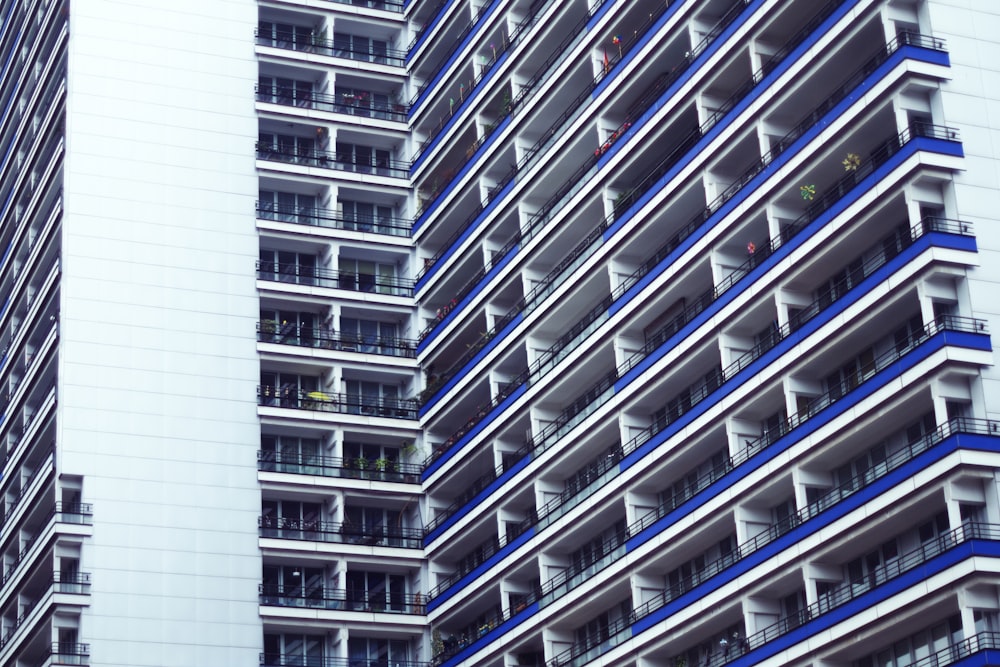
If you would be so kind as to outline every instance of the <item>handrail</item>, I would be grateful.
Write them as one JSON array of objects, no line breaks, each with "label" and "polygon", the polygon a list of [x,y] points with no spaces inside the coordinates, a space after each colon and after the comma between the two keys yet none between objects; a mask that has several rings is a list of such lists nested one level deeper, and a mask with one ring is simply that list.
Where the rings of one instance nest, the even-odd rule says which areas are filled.
[{"label": "handrail", "polygon": [[[650,175],[660,174],[674,164],[754,86],[742,86],[698,128],[681,138]],[[537,211],[530,216],[527,228],[523,233],[526,238],[531,238],[535,231],[547,222],[549,214],[571,193],[579,189],[585,181],[584,175],[592,170],[602,152],[599,148],[595,155],[588,158],[554,195]],[[662,76],[652,84],[651,90],[661,89],[660,94],[689,68],[698,54],[708,47],[727,25],[737,18],[744,7],[744,0],[736,0],[727,13],[690,53],[668,74]],[[797,44],[803,40],[823,19],[815,17],[785,44],[751,80],[758,82],[762,79],[766,67],[773,67]],[[476,211],[452,236],[433,257],[427,260],[417,279],[439,260],[478,216],[480,211]],[[634,194],[634,189],[616,204],[615,211],[599,224],[598,228],[605,229],[627,208],[628,198]],[[563,121],[561,116],[526,154],[517,167],[524,170],[534,150],[555,133],[554,127]],[[639,104],[646,106],[630,111],[629,118],[640,116],[658,98],[648,92]],[[819,13],[823,18],[846,0],[830,0]],[[420,339],[425,338],[444,318],[439,316],[421,332]],[[700,215],[677,234],[681,236],[690,227],[689,234],[704,220]],[[587,87],[578,98],[577,104],[589,99],[594,85]],[[466,293],[471,292],[476,282],[471,279],[464,289]],[[632,125],[628,118],[617,131],[621,131],[625,124]],[[568,117],[569,110],[562,116]]]},{"label": "handrail", "polygon": [[410,358],[415,358],[416,342],[410,339],[353,333],[336,332],[324,327],[308,327],[291,324],[280,324],[272,319],[257,322],[257,342],[344,351],[355,351],[383,355]]},{"label": "handrail", "polygon": [[373,163],[363,163],[356,160],[344,160],[339,158],[336,151],[279,146],[275,146],[262,142],[257,142],[256,153],[258,159],[317,167],[371,175],[383,176],[401,179],[408,179],[410,166],[408,162],[393,159],[377,160]]},{"label": "handrail", "polygon": [[[473,77],[463,100],[472,98],[480,83],[492,72],[502,56],[518,44],[525,31],[537,23],[536,17],[555,1],[545,0],[545,2],[531,4],[529,8],[529,13],[526,17],[516,24],[511,32],[502,42],[499,48],[491,49],[491,57],[482,62],[478,72]],[[415,163],[425,150],[429,146],[440,137],[449,120],[454,116],[454,110],[440,119],[437,126],[419,146],[411,157],[411,161]],[[472,148],[473,151],[479,147],[490,133],[486,133],[485,137],[480,138]],[[426,84],[420,88],[414,102],[426,89]],[[433,80],[433,74],[429,80]]]},{"label": "handrail", "polygon": [[422,531],[419,529],[387,525],[367,526],[353,524],[349,522],[333,522],[318,520],[303,520],[280,517],[262,516],[258,518],[259,537],[295,540],[396,547],[418,549],[422,548]]},{"label": "handrail", "polygon": [[324,39],[314,34],[310,34],[308,39],[298,39],[294,35],[285,37],[281,36],[262,35],[255,28],[255,39],[257,45],[304,52],[334,57],[344,58],[356,61],[387,65],[401,68],[405,66],[405,52],[387,48],[382,53],[376,53],[338,46],[335,40]]},{"label": "handrail", "polygon": [[[857,182],[886,160],[913,136],[929,136],[953,140],[957,138],[957,132],[950,128],[926,124],[918,124],[882,143],[856,171],[849,172],[783,232],[784,236],[781,240],[785,242],[831,206],[850,190]],[[693,301],[682,313],[666,324],[644,348],[627,360],[617,371],[620,378],[660,344],[706,308],[727,289],[750,272],[742,265],[711,290]],[[442,446],[433,449],[425,465],[444,454],[451,445],[471,430],[490,411],[486,405],[478,409],[470,420],[444,442]],[[754,265],[770,254],[773,242],[762,243],[760,252],[749,258],[745,264]],[[639,279],[630,277],[613,294],[613,300],[620,298],[627,291],[623,286],[632,284]],[[498,324],[481,339],[480,348],[490,341],[501,329],[502,325]],[[519,374],[517,387],[508,385],[506,395],[511,393],[531,376],[530,370]],[[519,313],[520,302],[509,312],[504,324]],[[650,259],[642,264],[643,275],[657,263]],[[533,442],[528,438],[523,454],[535,449]],[[666,250],[662,247],[653,257],[665,256]],[[697,218],[699,225],[703,220],[700,214]],[[584,319],[595,315],[593,310]],[[431,397],[425,394],[423,403]],[[708,394],[703,392],[699,398],[704,398]],[[490,403],[495,406],[499,401],[495,400]],[[674,244],[672,238],[667,245]],[[655,422],[650,428],[657,426]]]},{"label": "handrail", "polygon": [[293,586],[277,583],[261,583],[258,588],[260,604],[269,606],[328,609],[334,610],[386,613],[424,614],[426,610],[422,594],[404,594],[385,591],[380,595],[328,587],[321,584],[309,587]]},{"label": "handrail", "polygon": [[413,281],[405,278],[389,277],[378,274],[368,274],[326,269],[314,266],[256,260],[257,279],[282,283],[310,285],[364,292],[376,292],[387,295],[410,297],[413,292]]},{"label": "handrail", "polygon": [[[940,436],[929,435],[903,451],[908,458],[899,461],[905,454],[897,454],[886,460],[886,473],[954,432],[970,432],[999,436],[1000,432],[1000,421],[977,420],[969,418],[955,418],[939,428]],[[584,565],[589,568],[612,556],[616,550],[621,548],[626,540],[640,533],[680,504],[675,499],[671,508],[664,505],[659,506],[604,544],[602,553],[597,555],[594,562]],[[723,469],[715,469],[700,477],[695,488],[681,502],[685,501],[764,449],[748,442],[747,447],[731,457]],[[927,327],[936,331],[953,330],[985,333],[985,321],[953,316],[947,316]],[[579,567],[570,567],[560,572],[542,585],[536,596],[529,596],[529,602],[538,601],[583,572]],[[831,499],[838,494],[837,501],[848,495],[841,489],[832,491],[787,520],[790,524],[800,522],[826,509],[832,504]],[[740,547],[736,553],[750,553],[788,530],[777,524]],[[895,354],[902,355],[919,346],[927,338],[921,338]],[[720,560],[718,567],[728,567],[734,556],[728,555]],[[440,585],[430,595],[431,599],[444,590]],[[791,428],[779,428],[778,436],[788,433]],[[871,474],[877,474],[882,468],[873,466]]]},{"label": "handrail", "polygon": [[371,658],[328,657],[293,655],[280,653],[274,654],[261,652],[259,658],[260,667],[432,667],[432,663],[408,660],[389,659],[384,657]]},{"label": "handrail", "polygon": [[368,232],[394,236],[410,236],[411,227],[409,220],[397,217],[386,217],[371,215],[361,215],[354,217],[346,217],[329,210],[316,207],[308,207],[275,203],[266,203],[258,201],[256,205],[258,219],[325,227],[350,231]]},{"label": "handrail", "polygon": [[298,453],[276,452],[272,450],[258,450],[258,471],[273,472],[388,481],[418,482],[422,467],[418,464],[402,462],[394,459],[380,459],[370,460],[359,458],[348,458]]},{"label": "handrail", "polygon": [[314,390],[309,391],[294,387],[279,387],[268,385],[259,385],[257,389],[258,405],[285,408],[391,418],[397,418],[413,420],[417,419],[417,408],[413,399],[376,397]]},{"label": "handrail", "polygon": [[[332,95],[310,91],[308,92],[280,87],[273,89],[269,86],[262,90],[259,84],[255,87],[256,99],[259,102],[344,114],[405,123],[408,118],[409,107],[403,104],[389,103],[353,104],[345,100],[344,94]],[[373,93],[367,93],[370,97]]]},{"label": "handrail", "polygon": [[[1000,525],[985,523],[967,523],[937,537],[915,549],[901,555],[898,559],[876,568],[866,576],[844,583],[793,615],[784,618],[744,638],[739,649],[709,654],[704,664],[708,667],[715,667],[731,662],[744,653],[752,651],[827,613],[924,564],[957,546],[975,540],[1000,542]],[[938,652],[953,656],[953,649],[949,648]],[[935,660],[924,664],[941,664]],[[636,612],[635,619],[641,618]]]}]

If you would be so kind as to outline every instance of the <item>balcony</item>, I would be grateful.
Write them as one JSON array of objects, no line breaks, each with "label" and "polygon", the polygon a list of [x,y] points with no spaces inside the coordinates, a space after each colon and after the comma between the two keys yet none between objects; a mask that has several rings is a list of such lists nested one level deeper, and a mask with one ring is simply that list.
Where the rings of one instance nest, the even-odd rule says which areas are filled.
[{"label": "balcony", "polygon": [[306,391],[292,387],[277,387],[269,385],[258,385],[258,405],[266,407],[275,407],[376,417],[417,420],[417,406],[415,400],[407,399],[362,396],[318,391]]},{"label": "balcony", "polygon": [[89,664],[90,650],[89,644],[70,642],[53,642],[43,654],[43,659],[38,663],[39,667],[46,665],[85,665]]},{"label": "balcony", "polygon": [[92,505],[88,503],[76,503],[56,502],[54,508],[53,513],[56,522],[84,525],[92,525]]},{"label": "balcony", "polygon": [[277,104],[287,106],[381,120],[386,120],[403,123],[407,122],[409,107],[403,104],[389,103],[384,104],[374,103],[367,103],[365,97],[342,95],[333,95],[311,92],[297,91],[292,89],[262,90],[258,86],[256,90],[256,98],[258,102]]},{"label": "balcony", "polygon": [[[932,560],[961,545],[976,542],[1000,542],[1000,526],[992,524],[967,523],[938,537],[886,564],[873,570],[864,578],[845,582],[796,614],[785,618],[745,638],[738,650],[709,654],[704,664],[709,667],[727,664],[747,653],[758,649],[799,627],[820,619],[825,614],[864,595],[914,569],[928,567]],[[642,617],[643,613],[640,607],[633,614],[632,622]],[[563,660],[559,660],[559,664],[568,664]]]},{"label": "balcony", "polygon": [[323,269],[312,266],[263,261],[258,260],[256,264],[258,279],[275,282],[328,288],[369,293],[376,293],[390,296],[411,297],[413,292],[413,284],[411,280],[380,275],[374,275]]},{"label": "balcony", "polygon": [[386,65],[394,67],[404,67],[406,52],[387,48],[380,48],[365,50],[353,49],[339,44],[334,40],[329,40],[314,34],[263,35],[255,30],[256,45],[291,50],[298,52],[347,59],[358,62]]},{"label": "balcony", "polygon": [[350,658],[302,656],[282,654],[272,654],[260,653],[260,667],[431,667],[431,663],[404,660],[377,658]]},{"label": "balcony", "polygon": [[387,526],[383,525],[367,526],[321,521],[305,521],[276,517],[263,517],[259,518],[259,537],[266,538],[370,546],[377,546],[414,549],[422,549],[422,530],[396,526]]},{"label": "balcony", "polygon": [[346,218],[326,209],[258,202],[256,208],[258,219],[343,230],[379,234],[409,238],[411,226],[410,221],[402,218],[377,216]]},{"label": "balcony", "polygon": [[379,159],[367,162],[342,158],[335,152],[303,147],[272,145],[258,142],[256,149],[257,159],[321,168],[368,175],[382,176],[400,179],[408,179],[410,166],[408,162],[389,159]]},{"label": "balcony", "polygon": [[339,457],[294,454],[260,450],[258,454],[258,471],[318,476],[335,478],[393,482],[416,484],[420,481],[421,466],[387,459],[378,459],[361,465],[358,459],[348,461]]},{"label": "balcony", "polygon": [[57,571],[53,573],[53,591],[62,594],[87,595],[90,591],[90,573],[76,572],[59,572]]},{"label": "balcony", "polygon": [[265,320],[257,323],[257,342],[332,350],[358,352],[408,358],[415,358],[416,342],[408,339],[337,333],[324,328],[314,327],[299,327],[292,324],[279,324],[273,320]]},{"label": "balcony", "polygon": [[379,613],[414,614],[425,614],[424,598],[421,594],[406,594],[386,593],[378,595],[315,586],[309,589],[284,587],[278,584],[261,583],[259,587],[260,605],[271,606]]}]

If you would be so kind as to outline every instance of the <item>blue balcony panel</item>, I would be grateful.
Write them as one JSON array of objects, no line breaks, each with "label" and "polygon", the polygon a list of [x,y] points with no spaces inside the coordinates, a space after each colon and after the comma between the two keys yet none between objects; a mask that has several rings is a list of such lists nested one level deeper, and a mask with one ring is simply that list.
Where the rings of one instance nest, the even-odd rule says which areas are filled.
[{"label": "blue balcony panel", "polygon": [[[438,389],[427,403],[421,407],[418,414],[422,417],[444,394],[454,388],[459,381],[465,376],[465,371],[472,368],[477,364],[491,351],[515,328],[520,325],[523,320],[523,315],[518,315],[509,322],[475,355],[464,365],[462,369]],[[471,294],[458,305],[463,305],[480,290]],[[503,267],[498,265],[495,270],[499,270]],[[418,352],[422,349],[418,345]]]},{"label": "blue balcony panel", "polygon": [[489,413],[472,428],[454,443],[448,446],[447,451],[426,466],[421,479],[425,482],[432,474],[451,458],[489,425],[495,419],[526,392],[528,385],[521,385],[502,401],[489,411]]},{"label": "blue balcony panel", "polygon": [[[947,53],[910,45],[902,45],[851,93],[827,112],[822,119],[805,132],[748,183],[737,196],[732,198],[717,210],[709,219],[706,230],[719,221],[741,202],[775,171],[785,164],[793,155],[814,139],[881,80],[904,59],[909,59],[948,66],[950,61]],[[685,158],[680,159],[656,184],[609,226],[605,234],[606,239],[610,238],[675,177],[679,174],[681,170],[728,126],[730,120],[735,118],[766,91],[776,78],[795,62],[794,56],[801,55],[800,49],[811,48],[821,33],[816,31],[789,55],[724,116],[729,121],[721,120],[711,127],[690,150]],[[628,142],[618,140],[602,158],[602,163],[612,154]],[[625,135],[626,141],[654,111],[651,110],[640,122],[636,122]],[[701,235],[692,235],[680,248],[688,248]],[[672,86],[666,92],[664,97],[675,92]],[[859,0],[849,0],[848,6]]]},{"label": "blue balcony panel", "polygon": [[[489,569],[498,564],[522,545],[535,536],[535,528],[530,528],[519,536],[502,547],[494,554],[468,573],[439,595],[428,601],[427,606],[428,611],[432,611],[456,593],[473,582]],[[537,603],[532,607],[537,609]]]},{"label": "blue balcony panel", "polygon": [[[479,93],[486,88],[491,80],[495,77],[501,66],[509,57],[509,52],[504,52],[495,60],[486,76],[476,83],[467,96],[460,103],[443,127],[436,132],[436,136],[419,153],[416,159],[412,162],[410,172],[412,176],[432,151],[435,146],[439,144],[446,133],[458,120],[464,111],[479,97]],[[478,160],[481,154],[482,145],[471,158],[467,160],[467,166]],[[496,135],[510,120],[509,114],[491,134]],[[483,144],[487,145],[491,142],[492,137]],[[458,173],[463,174],[468,169],[463,169]],[[451,180],[458,181],[458,175]]]},{"label": "blue balcony panel", "polygon": [[[921,137],[916,137],[904,144],[894,155],[859,182],[852,190],[751,270],[747,275],[755,279],[764,275],[807,239],[832,220],[918,151],[926,149],[945,154],[961,154],[961,145],[951,142]],[[740,279],[740,289],[730,288],[724,292],[707,308],[696,316],[660,347],[659,352],[650,355],[625,374],[616,383],[616,391],[620,391],[638,375],[644,372],[660,358],[666,351],[691,334],[745,290],[750,282]],[[673,263],[681,252],[689,248],[694,239],[693,234],[610,306],[608,312],[611,318],[634,298],[657,276]],[[903,251],[900,256],[913,258],[915,247],[923,248],[929,242],[920,240],[928,237],[948,247],[976,252],[975,238],[959,237],[932,232],[918,239],[911,247]],[[741,198],[738,194],[730,202]],[[895,258],[889,267],[900,259]]]},{"label": "blue balcony panel", "polygon": [[[430,93],[436,91],[442,78],[466,48],[472,40],[479,37],[478,28],[485,24],[496,12],[501,0],[492,0],[489,9],[482,13],[478,21],[453,50],[446,62],[439,67],[434,77],[424,85],[424,89],[411,104],[410,111],[410,118],[414,115],[416,109],[425,101]],[[443,15],[447,11],[443,9],[439,15]],[[425,31],[421,38],[427,35],[429,31]],[[413,53],[415,49],[410,49],[409,53]]]}]

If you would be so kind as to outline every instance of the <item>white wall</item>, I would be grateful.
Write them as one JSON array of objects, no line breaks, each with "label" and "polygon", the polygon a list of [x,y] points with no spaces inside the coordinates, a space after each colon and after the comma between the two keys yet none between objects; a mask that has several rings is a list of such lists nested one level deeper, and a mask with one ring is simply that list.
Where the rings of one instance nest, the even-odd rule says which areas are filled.
[{"label": "white wall", "polygon": [[[966,156],[964,172],[956,176],[954,191],[957,217],[973,223],[979,249],[980,265],[970,273],[969,290],[974,317],[988,319],[996,358],[1000,336],[1000,187],[1000,49],[1000,3],[995,0],[928,0],[927,14],[934,36],[945,39],[952,63],[952,79],[942,85],[941,106],[944,116],[939,122],[959,128]],[[989,418],[1000,418],[1000,376],[995,367],[985,372],[983,388]]]},{"label": "white wall", "polygon": [[94,504],[94,534],[84,548],[81,569],[92,573],[92,604],[82,620],[80,641],[90,643],[92,665],[256,665],[262,643],[256,591],[261,576],[256,523],[261,503],[256,481],[256,452],[259,442],[255,395],[258,373],[253,331],[258,309],[253,275],[256,255],[253,86],[257,76],[252,46],[257,4],[252,0],[73,0],[71,6],[62,301],[58,473],[83,476],[83,501]]}]

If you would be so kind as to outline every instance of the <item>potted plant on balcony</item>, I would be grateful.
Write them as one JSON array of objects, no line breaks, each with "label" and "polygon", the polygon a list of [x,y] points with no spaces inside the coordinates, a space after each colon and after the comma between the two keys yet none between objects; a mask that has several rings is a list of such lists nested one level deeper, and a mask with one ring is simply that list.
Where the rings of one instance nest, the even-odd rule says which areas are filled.
[{"label": "potted plant on balcony", "polygon": [[263,342],[269,342],[273,340],[275,332],[277,331],[277,321],[272,319],[265,319],[260,321],[260,340]]}]

